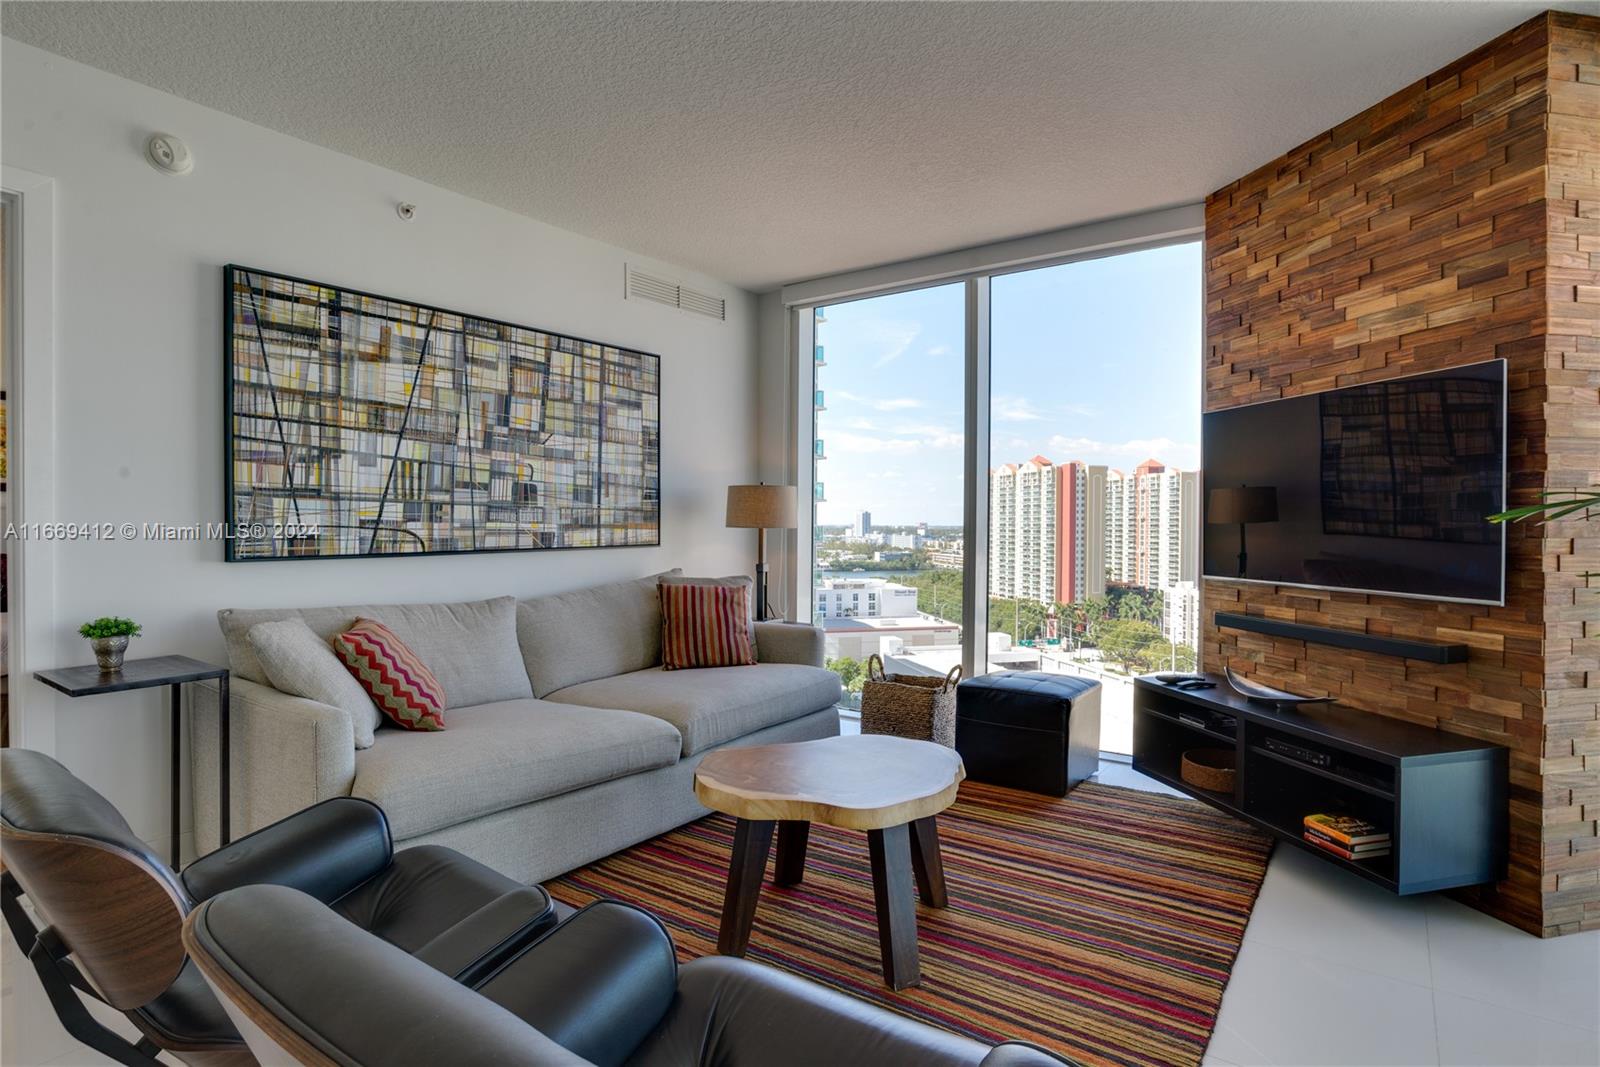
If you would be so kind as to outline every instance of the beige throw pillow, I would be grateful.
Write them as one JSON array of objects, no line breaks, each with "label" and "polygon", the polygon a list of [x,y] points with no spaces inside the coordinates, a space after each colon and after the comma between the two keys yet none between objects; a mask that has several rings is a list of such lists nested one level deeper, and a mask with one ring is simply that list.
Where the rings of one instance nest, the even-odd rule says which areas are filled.
[{"label": "beige throw pillow", "polygon": [[355,749],[369,748],[375,743],[375,729],[382,723],[382,714],[365,690],[337,657],[329,643],[323,640],[305,623],[297,618],[255,624],[247,631],[247,639],[269,681],[279,691],[345,710],[352,722]]}]

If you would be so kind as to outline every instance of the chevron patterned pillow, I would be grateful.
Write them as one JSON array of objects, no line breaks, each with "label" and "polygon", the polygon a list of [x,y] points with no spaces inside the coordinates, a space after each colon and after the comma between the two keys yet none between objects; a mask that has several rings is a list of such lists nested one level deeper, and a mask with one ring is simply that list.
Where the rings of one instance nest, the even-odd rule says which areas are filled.
[{"label": "chevron patterned pillow", "polygon": [[436,678],[416,656],[389,628],[371,619],[358,618],[354,626],[331,639],[333,650],[387,718],[403,729],[418,731],[444,730],[443,712],[446,705],[444,694]]}]

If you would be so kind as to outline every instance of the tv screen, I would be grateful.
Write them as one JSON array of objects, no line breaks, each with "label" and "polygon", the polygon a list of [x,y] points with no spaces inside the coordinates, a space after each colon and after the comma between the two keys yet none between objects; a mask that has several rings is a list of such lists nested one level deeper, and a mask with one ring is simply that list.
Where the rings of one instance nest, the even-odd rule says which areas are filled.
[{"label": "tv screen", "polygon": [[1506,369],[1503,359],[1204,414],[1202,428],[1204,500],[1203,571],[1210,577],[1494,604],[1504,603],[1504,529],[1486,517],[1505,508]]}]

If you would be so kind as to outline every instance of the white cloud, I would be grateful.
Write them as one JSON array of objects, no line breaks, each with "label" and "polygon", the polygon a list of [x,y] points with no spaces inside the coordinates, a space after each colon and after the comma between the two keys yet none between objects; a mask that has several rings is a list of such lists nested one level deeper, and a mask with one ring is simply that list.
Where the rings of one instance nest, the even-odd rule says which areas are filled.
[{"label": "white cloud", "polygon": [[960,447],[964,439],[963,433],[959,430],[953,430],[941,425],[928,423],[921,424],[911,423],[902,423],[888,431],[893,435],[901,437],[913,437],[919,439],[928,447],[942,448],[949,447]]},{"label": "white cloud", "polygon": [[1130,468],[1147,459],[1154,458],[1176,469],[1190,470],[1199,468],[1198,446],[1192,444],[1182,443],[1166,437],[1141,438],[1118,442],[1109,442],[1083,437],[1072,437],[1056,434],[1049,438],[1048,445],[1052,458],[1059,462],[1074,460],[1085,460]]},{"label": "white cloud", "polygon": [[825,439],[830,458],[846,455],[911,455],[926,449],[960,448],[964,439],[961,433],[935,427],[919,427],[897,431],[892,435],[832,432]]},{"label": "white cloud", "polygon": [[861,341],[867,348],[880,350],[880,355],[873,365],[875,370],[897,360],[906,353],[921,331],[920,325],[912,323],[888,321],[862,323],[857,329],[861,335]]},{"label": "white cloud", "polygon": [[829,390],[826,395],[831,399],[839,399],[868,406],[874,410],[885,412],[914,409],[923,407],[923,401],[910,397],[893,397],[880,399],[862,396],[847,390]]},{"label": "white cloud", "polygon": [[1046,417],[1026,397],[996,396],[991,401],[991,415],[994,420],[1006,422],[1018,422],[1041,421]]},{"label": "white cloud", "polygon": [[1028,422],[1060,419],[1068,417],[1084,418],[1096,414],[1089,405],[1077,403],[1048,404],[1041,408],[1030,397],[1009,395],[995,395],[991,402],[991,412],[993,420],[1003,422]]},{"label": "white cloud", "polygon": [[942,357],[950,354],[952,350],[948,345],[936,345],[931,347],[927,350],[927,354],[931,357]]}]

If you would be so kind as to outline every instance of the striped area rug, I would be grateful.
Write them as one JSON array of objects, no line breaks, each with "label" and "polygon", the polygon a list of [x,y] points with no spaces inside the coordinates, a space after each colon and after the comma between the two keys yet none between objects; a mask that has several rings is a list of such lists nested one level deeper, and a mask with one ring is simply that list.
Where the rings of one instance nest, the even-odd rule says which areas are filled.
[{"label": "striped area rug", "polygon": [[[804,883],[787,889],[764,885],[748,956],[899,1012],[983,1040],[1028,1039],[1092,1065],[1179,1065],[1200,1063],[1267,863],[1271,840],[1193,800],[1087,783],[1060,799],[967,782],[956,804],[939,818],[950,908],[917,907],[923,984],[895,994],[882,983],[865,834],[813,826]],[[558,899],[575,906],[610,897],[650,909],[669,926],[683,961],[714,953],[734,822],[716,814],[556,879],[546,886]]]}]

